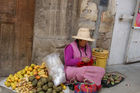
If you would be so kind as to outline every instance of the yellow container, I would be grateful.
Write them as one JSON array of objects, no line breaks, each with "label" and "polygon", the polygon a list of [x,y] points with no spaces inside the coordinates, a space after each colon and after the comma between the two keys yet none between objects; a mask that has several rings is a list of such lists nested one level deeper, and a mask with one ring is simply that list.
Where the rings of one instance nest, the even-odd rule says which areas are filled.
[{"label": "yellow container", "polygon": [[101,67],[105,69],[106,68],[106,64],[108,57],[108,53],[110,53],[106,50],[101,49],[97,48],[94,48],[93,51],[93,56],[97,57],[96,58],[96,63],[93,65]]}]

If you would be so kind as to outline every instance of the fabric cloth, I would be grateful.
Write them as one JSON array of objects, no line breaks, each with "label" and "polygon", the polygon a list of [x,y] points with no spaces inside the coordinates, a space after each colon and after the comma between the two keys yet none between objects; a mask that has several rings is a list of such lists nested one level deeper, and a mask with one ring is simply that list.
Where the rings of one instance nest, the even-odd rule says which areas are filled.
[{"label": "fabric cloth", "polygon": [[101,85],[101,81],[104,74],[105,73],[104,68],[94,66],[90,66],[78,67],[73,67],[67,66],[65,71],[66,73],[66,77],[69,83],[71,80],[79,80],[77,81],[82,82],[86,79],[92,81],[94,81],[97,86],[100,86]]},{"label": "fabric cloth", "polygon": [[[80,55],[80,51],[79,50],[75,50],[78,49],[77,46],[76,42],[75,41],[65,47],[64,53],[65,63],[66,66],[75,66],[79,63],[77,62],[81,62],[82,60],[82,57],[83,57],[86,57],[85,52],[83,52],[84,50],[84,48],[80,48],[82,53],[82,56],[81,58]],[[91,58],[89,59],[93,58],[94,60],[94,57],[92,57],[92,52],[90,47],[87,43],[87,47],[86,52],[88,54],[88,58]],[[76,57],[74,56],[79,55]],[[75,49],[73,48],[77,48]]]},{"label": "fabric cloth", "polygon": [[78,83],[80,84],[76,84],[74,87],[74,93],[97,93],[97,87],[95,83],[87,83],[89,84],[83,83]]},{"label": "fabric cloth", "polygon": [[93,59],[91,59],[88,63],[80,62],[78,62],[77,67],[90,66],[92,66],[94,62],[93,63]]},{"label": "fabric cloth", "polygon": [[82,61],[81,57],[75,58],[74,59],[73,53],[73,49],[71,45],[67,45],[69,46],[66,46],[64,53],[65,62],[65,66],[76,66],[78,62],[81,62]]},{"label": "fabric cloth", "polygon": [[[75,41],[73,42],[67,46],[66,47],[64,52],[65,60],[65,70],[67,81],[70,82],[72,80],[77,80],[81,82],[83,82],[83,80],[87,79],[91,81],[94,81],[97,86],[99,86],[101,84],[101,80],[105,72],[104,68],[93,66],[89,66],[77,67],[77,64],[83,60],[81,60],[82,58],[83,57],[85,57],[85,55],[83,54],[82,53],[82,57],[81,58],[80,54],[81,53],[78,53],[79,50],[75,50],[79,48],[78,47],[76,44],[72,44],[76,42]],[[88,53],[87,57],[88,57],[92,58],[92,54],[90,46],[89,47],[85,47],[88,48],[85,50],[87,50],[86,52]],[[80,48],[81,50],[82,51],[84,51],[81,49],[85,49],[84,48]],[[74,47],[75,49],[73,49]],[[84,52],[81,52],[83,53],[84,53]],[[77,56],[76,54],[77,53]]]}]

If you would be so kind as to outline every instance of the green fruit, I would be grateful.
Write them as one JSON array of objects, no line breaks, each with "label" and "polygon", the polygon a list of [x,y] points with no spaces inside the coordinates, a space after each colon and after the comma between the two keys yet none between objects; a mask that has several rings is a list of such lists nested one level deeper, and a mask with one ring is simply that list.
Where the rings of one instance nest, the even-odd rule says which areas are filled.
[{"label": "green fruit", "polygon": [[65,93],[62,91],[60,92],[58,93]]},{"label": "green fruit", "polygon": [[54,89],[58,88],[54,85],[53,88]]},{"label": "green fruit", "polygon": [[110,83],[113,85],[116,83],[112,82]]},{"label": "green fruit", "polygon": [[51,88],[53,87],[53,82],[48,82],[48,87]]},{"label": "green fruit", "polygon": [[48,85],[45,85],[41,88],[45,91],[49,90],[48,89]]},{"label": "green fruit", "polygon": [[34,76],[30,76],[29,79],[30,83],[31,82],[36,78]]},{"label": "green fruit", "polygon": [[59,92],[59,89],[54,90],[57,92]]},{"label": "green fruit", "polygon": [[108,79],[104,79],[102,80],[106,80]]},{"label": "green fruit", "polygon": [[32,81],[32,86],[35,87],[37,86],[37,82],[38,82],[36,79]]},{"label": "green fruit", "polygon": [[46,83],[42,82],[42,78],[40,78],[38,82],[41,82],[42,86],[43,85]]},{"label": "green fruit", "polygon": [[62,91],[62,87],[60,86],[56,88],[56,92],[58,92]]},{"label": "green fruit", "polygon": [[116,80],[119,78],[117,77],[113,78]]},{"label": "green fruit", "polygon": [[40,91],[39,93],[46,93],[44,91]]},{"label": "green fruit", "polygon": [[52,77],[50,76],[47,78],[49,83],[50,82],[52,81]]},{"label": "green fruit", "polygon": [[37,88],[37,92],[43,91],[42,90],[42,88]]},{"label": "green fruit", "polygon": [[32,90],[33,93],[37,93],[37,90],[35,89]]},{"label": "green fruit", "polygon": [[52,93],[57,93],[54,89]]},{"label": "green fruit", "polygon": [[52,91],[52,88],[49,88],[47,91],[47,93],[52,93],[53,89]]},{"label": "green fruit", "polygon": [[58,87],[59,91],[62,91],[63,88],[60,86]]},{"label": "green fruit", "polygon": [[44,83],[40,81],[37,83],[37,87],[42,87],[42,86]]},{"label": "green fruit", "polygon": [[46,78],[41,78],[41,80],[44,84],[48,82],[48,79]]}]

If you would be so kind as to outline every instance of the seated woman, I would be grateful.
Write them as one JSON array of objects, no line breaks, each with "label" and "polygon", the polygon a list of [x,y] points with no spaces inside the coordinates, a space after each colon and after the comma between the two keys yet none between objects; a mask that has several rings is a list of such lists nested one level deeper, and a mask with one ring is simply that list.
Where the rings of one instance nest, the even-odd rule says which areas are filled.
[{"label": "seated woman", "polygon": [[94,41],[94,39],[90,38],[90,33],[88,28],[80,28],[78,32],[77,36],[73,36],[74,39],[76,39],[75,41],[66,46],[64,53],[65,61],[65,70],[67,81],[76,80],[82,82],[86,79],[90,82],[95,82],[95,83],[100,89],[101,85],[101,80],[105,72],[104,68],[94,66],[90,65],[86,66],[88,65],[80,67],[78,66],[80,62],[87,64],[92,58],[93,60],[92,53],[90,46],[88,45],[88,41]]}]

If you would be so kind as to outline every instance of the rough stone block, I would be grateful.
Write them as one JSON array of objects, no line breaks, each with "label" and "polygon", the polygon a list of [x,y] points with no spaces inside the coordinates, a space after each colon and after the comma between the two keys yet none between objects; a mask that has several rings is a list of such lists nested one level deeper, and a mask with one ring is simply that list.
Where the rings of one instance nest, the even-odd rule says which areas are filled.
[{"label": "rough stone block", "polygon": [[102,22],[109,23],[111,23],[111,25],[114,21],[114,16],[113,14],[112,16],[110,11],[106,11],[108,12],[104,12],[102,16]]},{"label": "rough stone block", "polygon": [[95,24],[97,24],[93,21],[87,20],[80,20],[79,23],[79,27],[83,27],[88,28],[92,30],[96,29],[95,28]]},{"label": "rough stone block", "polygon": [[[86,7],[82,8],[80,16],[86,19],[88,19],[92,21],[96,21],[97,19],[97,12],[98,14],[97,5],[95,3],[91,2],[89,3],[88,3]],[[84,8],[85,8],[85,9],[84,10]]]},{"label": "rough stone block", "polygon": [[103,33],[108,32],[112,31],[111,27],[112,29],[112,24],[101,23],[100,25],[99,32],[105,32]]}]

